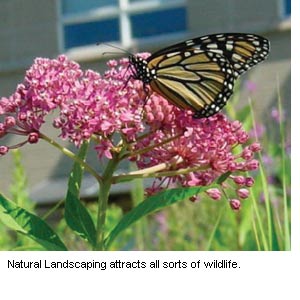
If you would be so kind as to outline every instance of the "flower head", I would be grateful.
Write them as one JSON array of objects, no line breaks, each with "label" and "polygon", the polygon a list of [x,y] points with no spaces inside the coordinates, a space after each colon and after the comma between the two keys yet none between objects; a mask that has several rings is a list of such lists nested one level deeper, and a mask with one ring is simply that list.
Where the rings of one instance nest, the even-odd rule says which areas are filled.
[{"label": "flower head", "polygon": [[[220,113],[205,119],[194,119],[192,111],[179,109],[158,94],[146,90],[141,82],[131,77],[128,59],[112,60],[108,62],[108,69],[103,75],[91,70],[82,71],[78,64],[61,55],[56,59],[37,58],[32,66],[27,72],[23,83],[18,86],[15,93],[9,97],[0,99],[0,113],[3,117],[0,126],[0,139],[8,134],[17,134],[27,136],[22,143],[12,146],[0,145],[0,155],[5,155],[11,148],[24,145],[26,143],[35,144],[42,138],[41,129],[47,115],[56,110],[52,123],[54,128],[60,131],[59,136],[79,146],[86,140],[93,139],[96,143],[95,149],[100,159],[104,157],[111,159],[122,152],[126,158],[136,162],[138,168],[147,172],[156,166],[164,166],[160,170],[169,174],[157,178],[149,192],[150,194],[162,189],[162,182],[168,183],[164,186],[208,186],[223,174],[229,173],[238,185],[252,186],[241,173],[258,168],[258,162],[253,158],[255,153],[261,149],[258,143],[249,144],[249,136],[239,121],[231,121],[224,115]],[[207,192],[216,201],[221,195],[215,189]],[[150,54],[144,53],[139,55],[145,58]]]}]

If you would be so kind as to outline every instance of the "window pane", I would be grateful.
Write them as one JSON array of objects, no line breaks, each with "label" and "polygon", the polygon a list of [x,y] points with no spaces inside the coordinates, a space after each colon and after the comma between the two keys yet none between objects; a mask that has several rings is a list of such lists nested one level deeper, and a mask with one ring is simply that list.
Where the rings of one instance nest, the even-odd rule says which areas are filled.
[{"label": "window pane", "polygon": [[284,16],[290,16],[291,14],[291,0],[284,0]]},{"label": "window pane", "polygon": [[132,24],[133,37],[140,38],[170,33],[184,31],[186,30],[186,9],[183,7],[177,8],[165,10],[133,15],[130,17]]},{"label": "window pane", "polygon": [[78,0],[63,0],[62,3],[62,14],[86,12],[93,9],[105,6],[114,6],[118,5],[118,0],[84,0],[86,1]]},{"label": "window pane", "polygon": [[118,19],[111,19],[109,20],[105,20],[101,21],[84,23],[80,24],[67,25],[64,27],[65,47],[67,49],[72,47],[88,45],[94,45],[99,42],[115,41],[119,41],[120,39],[119,27],[119,23]]}]

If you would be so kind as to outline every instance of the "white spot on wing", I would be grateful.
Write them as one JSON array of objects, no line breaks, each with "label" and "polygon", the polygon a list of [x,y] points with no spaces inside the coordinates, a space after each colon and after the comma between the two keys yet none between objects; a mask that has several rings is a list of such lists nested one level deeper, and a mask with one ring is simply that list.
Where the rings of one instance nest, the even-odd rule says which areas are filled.
[{"label": "white spot on wing", "polygon": [[226,43],[226,48],[229,52],[230,51],[233,49],[233,45],[228,43]]},{"label": "white spot on wing", "polygon": [[188,40],[185,42],[187,46],[189,46],[194,45],[194,41],[192,40]]},{"label": "white spot on wing", "polygon": [[241,56],[235,53],[232,55],[232,58],[235,60],[240,60],[243,58]]},{"label": "white spot on wing", "polygon": [[181,53],[178,51],[176,52],[172,52],[165,55],[168,57],[170,57],[175,56]]},{"label": "white spot on wing", "polygon": [[207,48],[212,49],[217,49],[218,47],[216,43],[211,44],[207,45]]},{"label": "white spot on wing", "polygon": [[223,55],[223,51],[220,49],[214,49],[213,52],[216,53]]},{"label": "white spot on wing", "polygon": [[209,38],[209,36],[204,36],[199,39],[204,40],[205,40]]}]

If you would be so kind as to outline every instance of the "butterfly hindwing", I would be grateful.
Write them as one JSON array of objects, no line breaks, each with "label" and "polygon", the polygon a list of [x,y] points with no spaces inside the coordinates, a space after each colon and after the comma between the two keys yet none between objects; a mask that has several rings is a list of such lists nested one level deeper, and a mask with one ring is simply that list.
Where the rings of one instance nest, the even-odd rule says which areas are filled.
[{"label": "butterfly hindwing", "polygon": [[[169,54],[161,55],[159,59],[155,59],[156,75],[156,80],[150,81],[150,87],[175,105],[183,109],[191,109],[196,113],[194,117],[207,117],[216,113],[224,106],[231,95],[233,91],[234,77],[233,75],[234,71],[229,63],[225,58],[218,54],[210,51],[196,50],[192,50],[176,54]],[[149,67],[151,68],[152,64],[150,60]]]}]

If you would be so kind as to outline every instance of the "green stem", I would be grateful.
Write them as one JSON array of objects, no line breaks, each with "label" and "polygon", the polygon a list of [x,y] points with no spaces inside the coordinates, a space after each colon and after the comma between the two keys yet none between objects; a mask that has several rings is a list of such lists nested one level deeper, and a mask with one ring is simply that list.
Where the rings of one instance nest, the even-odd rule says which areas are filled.
[{"label": "green stem", "polygon": [[285,149],[286,144],[285,139],[285,134],[284,127],[285,129],[285,124],[283,120],[283,116],[282,105],[281,94],[280,94],[278,78],[277,79],[277,83],[278,103],[279,115],[281,120],[280,123],[280,129],[281,151],[282,173],[282,182],[283,194],[284,222],[284,250],[290,250],[290,228],[288,204],[287,193],[287,165]]},{"label": "green stem", "polygon": [[[263,246],[264,250],[268,251],[268,250],[272,249],[272,233],[271,216],[271,212],[270,197],[267,180],[265,170],[263,164],[261,164],[259,170],[261,178],[262,185],[262,189],[265,199],[265,204],[267,216],[267,224],[263,224],[263,220],[258,208],[257,201],[255,197],[252,189],[250,189],[250,193],[253,205],[253,211],[255,215],[257,222],[257,228],[261,236],[261,243]],[[249,97],[249,101],[252,123],[254,128],[256,127],[256,123],[252,103],[251,105],[251,100]],[[258,153],[259,161],[262,162],[262,157],[261,153]],[[265,228],[267,228],[268,234],[265,233]],[[258,140],[257,136],[254,137]]]},{"label": "green stem", "polygon": [[[113,177],[113,183],[117,183],[121,182],[130,181],[137,178],[150,178],[169,177],[181,175],[199,171],[205,170],[209,167],[207,166],[198,166],[187,168],[176,170],[169,170],[167,169],[171,166],[169,165],[171,164],[163,163],[162,164],[132,172],[126,174],[122,174],[114,176]],[[167,170],[168,171],[161,171],[163,170]]]},{"label": "green stem", "polygon": [[59,150],[64,154],[73,160],[79,163],[85,170],[93,175],[99,183],[101,183],[103,179],[103,177],[99,175],[97,171],[84,161],[79,158],[78,156],[68,149],[62,146],[56,142],[52,139],[45,135],[41,133],[39,133],[40,137],[41,138],[46,141],[50,144],[55,147]]},{"label": "green stem", "polygon": [[105,250],[104,239],[105,238],[104,233],[104,229],[106,217],[106,213],[108,204],[108,200],[111,186],[112,182],[113,174],[119,162],[118,157],[114,156],[108,163],[105,170],[103,174],[103,179],[100,183],[99,193],[98,198],[98,209],[97,216],[96,239],[96,246],[94,250]]},{"label": "green stem", "polygon": [[150,146],[140,149],[134,152],[127,153],[121,158],[125,158],[134,157],[140,155],[144,153],[146,153],[155,148],[159,147],[177,139],[181,136],[182,136],[182,133],[181,133],[174,136],[170,137],[163,141],[159,143],[150,145]]}]

